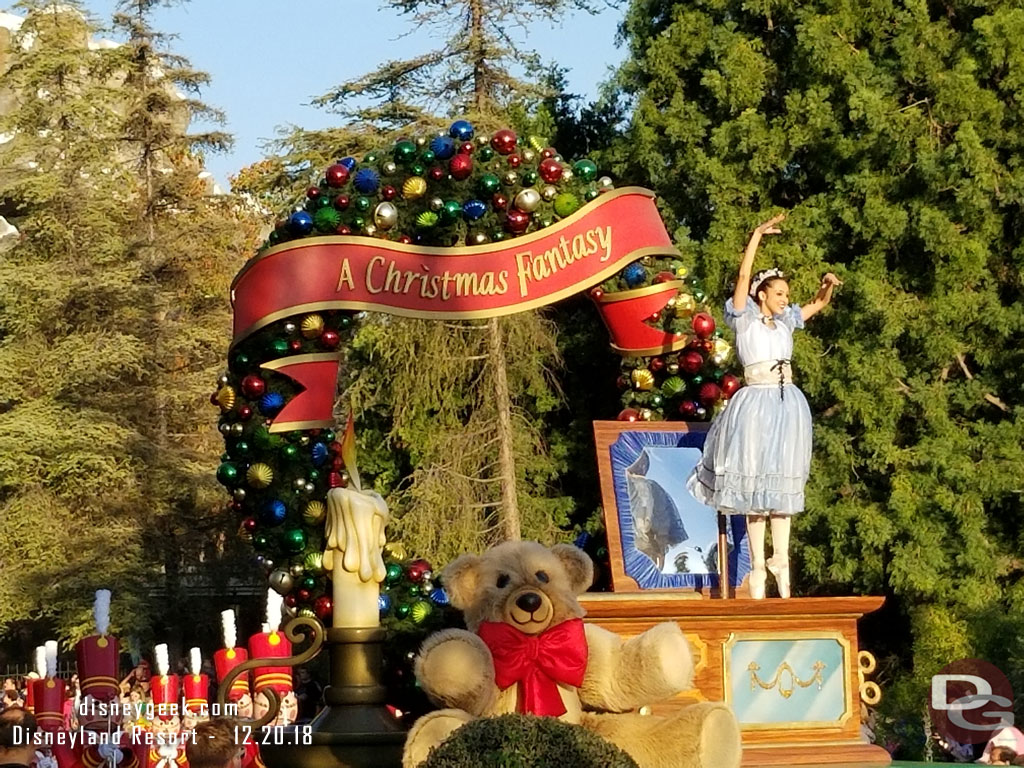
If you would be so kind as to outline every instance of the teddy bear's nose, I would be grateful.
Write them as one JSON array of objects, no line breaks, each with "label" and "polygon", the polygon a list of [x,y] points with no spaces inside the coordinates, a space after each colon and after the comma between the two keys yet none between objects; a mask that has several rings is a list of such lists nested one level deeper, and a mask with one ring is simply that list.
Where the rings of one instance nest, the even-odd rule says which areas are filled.
[{"label": "teddy bear's nose", "polygon": [[532,613],[541,607],[542,602],[540,596],[534,592],[527,592],[518,597],[516,601],[517,607],[526,612]]}]

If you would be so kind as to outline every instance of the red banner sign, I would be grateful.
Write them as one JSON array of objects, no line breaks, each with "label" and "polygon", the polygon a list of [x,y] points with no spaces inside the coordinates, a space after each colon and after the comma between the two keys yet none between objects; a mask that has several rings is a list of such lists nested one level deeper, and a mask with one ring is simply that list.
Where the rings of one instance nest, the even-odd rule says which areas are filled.
[{"label": "red banner sign", "polygon": [[336,236],[306,238],[266,250],[247,264],[232,283],[235,342],[279,319],[301,313],[329,309],[369,310],[414,317],[440,319],[481,318],[511,314],[551,304],[599,283],[644,255],[673,255],[677,253],[661,220],[650,191],[634,186],[611,191],[549,228],[504,242],[461,248],[421,247],[364,237]]}]

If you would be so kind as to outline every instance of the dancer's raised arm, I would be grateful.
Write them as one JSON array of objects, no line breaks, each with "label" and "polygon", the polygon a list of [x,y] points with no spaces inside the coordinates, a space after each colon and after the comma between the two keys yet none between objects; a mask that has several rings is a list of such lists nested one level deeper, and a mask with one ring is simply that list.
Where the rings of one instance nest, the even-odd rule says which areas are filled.
[{"label": "dancer's raised arm", "polygon": [[776,225],[780,223],[786,218],[786,213],[778,215],[756,227],[751,236],[746,247],[740,267],[733,296],[733,307],[740,312],[746,304],[750,289],[753,262],[762,237],[767,234],[780,234],[781,230]]},{"label": "dancer's raised arm", "polygon": [[805,322],[820,311],[831,302],[832,295],[835,287],[843,284],[833,273],[827,273],[823,277],[818,291],[813,300],[801,308],[802,318]]}]

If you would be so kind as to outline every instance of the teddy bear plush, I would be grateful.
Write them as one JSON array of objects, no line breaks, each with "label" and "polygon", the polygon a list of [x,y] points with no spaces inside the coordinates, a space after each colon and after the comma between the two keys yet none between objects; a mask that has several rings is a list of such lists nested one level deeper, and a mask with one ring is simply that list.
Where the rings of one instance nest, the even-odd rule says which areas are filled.
[{"label": "teddy bear plush", "polygon": [[448,629],[427,637],[415,662],[415,673],[422,688],[439,709],[420,718],[411,729],[404,748],[403,768],[415,768],[456,729],[473,719],[515,712],[552,716],[591,729],[629,754],[641,768],[738,768],[741,756],[740,733],[734,714],[724,703],[702,701],[667,717],[639,714],[638,710],[692,687],[693,663],[689,645],[677,624],[668,621],[628,640],[581,619],[586,613],[576,598],[593,584],[593,564],[587,555],[572,545],[543,546],[534,542],[506,542],[479,556],[462,555],[441,572],[451,604],[463,612],[468,630]]}]

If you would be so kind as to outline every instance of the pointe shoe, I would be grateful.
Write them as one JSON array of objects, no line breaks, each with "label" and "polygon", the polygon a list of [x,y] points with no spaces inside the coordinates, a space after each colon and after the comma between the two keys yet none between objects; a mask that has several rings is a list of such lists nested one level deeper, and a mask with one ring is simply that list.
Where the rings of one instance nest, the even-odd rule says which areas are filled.
[{"label": "pointe shoe", "polygon": [[780,598],[790,598],[790,569],[788,559],[775,558],[774,556],[767,561],[767,569],[774,575]]},{"label": "pointe shoe", "polygon": [[750,598],[759,600],[765,598],[765,591],[767,575],[764,565],[759,566],[755,565],[749,573],[748,582],[749,594]]}]

